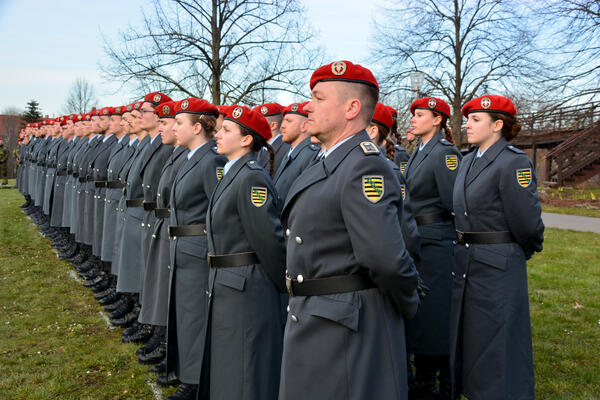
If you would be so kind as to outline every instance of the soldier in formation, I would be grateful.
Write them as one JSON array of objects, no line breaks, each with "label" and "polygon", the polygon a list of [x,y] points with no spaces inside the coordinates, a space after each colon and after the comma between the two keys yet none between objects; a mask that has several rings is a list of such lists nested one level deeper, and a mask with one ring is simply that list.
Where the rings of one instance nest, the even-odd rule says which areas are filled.
[{"label": "soldier in formation", "polygon": [[311,100],[283,106],[272,102],[252,108],[241,105],[213,105],[197,97],[176,101],[161,92],[149,93],[137,102],[27,124],[20,136],[17,184],[26,201],[22,207],[65,260],[69,260],[116,326],[123,328],[122,341],[138,343],[137,361],[150,366],[160,386],[179,386],[170,400],[201,399],[458,399],[462,393],[471,399],[533,399],[533,368],[525,260],[542,249],[543,233],[534,169],[525,154],[507,143],[521,130],[510,99],[488,94],[464,105],[469,142],[477,148],[463,159],[447,126],[451,108],[441,98],[429,97],[416,100],[410,107],[415,147],[410,155],[397,142],[397,111],[379,102],[379,84],[369,69],[348,61],[338,61],[315,69],[309,82]]}]

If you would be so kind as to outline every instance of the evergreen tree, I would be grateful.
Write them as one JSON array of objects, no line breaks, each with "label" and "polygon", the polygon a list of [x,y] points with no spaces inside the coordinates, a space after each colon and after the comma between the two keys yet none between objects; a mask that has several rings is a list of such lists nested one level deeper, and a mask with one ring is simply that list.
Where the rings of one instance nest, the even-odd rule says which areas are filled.
[{"label": "evergreen tree", "polygon": [[23,120],[27,123],[31,123],[36,122],[42,118],[42,114],[40,109],[39,108],[39,104],[36,100],[32,100],[27,103],[27,108],[25,112],[23,114]]}]

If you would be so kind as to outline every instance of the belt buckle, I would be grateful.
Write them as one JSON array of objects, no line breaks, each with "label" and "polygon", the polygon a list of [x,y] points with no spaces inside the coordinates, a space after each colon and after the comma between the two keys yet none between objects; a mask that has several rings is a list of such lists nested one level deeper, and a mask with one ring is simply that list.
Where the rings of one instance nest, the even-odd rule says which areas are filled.
[{"label": "belt buckle", "polygon": [[292,279],[291,277],[287,272],[285,276],[286,284],[286,288],[290,296],[294,297],[295,295],[293,291],[292,284]]},{"label": "belt buckle", "polygon": [[212,262],[213,256],[212,254],[208,254],[207,257],[207,261],[209,268],[212,268]]},{"label": "belt buckle", "polygon": [[460,244],[464,244],[464,232],[457,230],[456,229],[457,239]]}]

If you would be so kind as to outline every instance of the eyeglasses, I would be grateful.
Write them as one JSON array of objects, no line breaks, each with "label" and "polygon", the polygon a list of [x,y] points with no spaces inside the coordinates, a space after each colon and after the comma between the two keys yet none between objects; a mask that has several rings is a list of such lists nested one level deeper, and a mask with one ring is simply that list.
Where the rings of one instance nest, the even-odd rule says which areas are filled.
[{"label": "eyeglasses", "polygon": [[146,110],[140,109],[139,111],[142,113],[155,113],[155,111],[153,110]]}]

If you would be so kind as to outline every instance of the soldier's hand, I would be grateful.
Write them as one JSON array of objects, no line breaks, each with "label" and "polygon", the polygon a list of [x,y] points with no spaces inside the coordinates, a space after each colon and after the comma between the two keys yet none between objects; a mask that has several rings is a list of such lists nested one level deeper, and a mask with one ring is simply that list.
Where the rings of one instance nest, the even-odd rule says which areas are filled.
[{"label": "soldier's hand", "polygon": [[421,301],[426,297],[430,290],[428,286],[426,286],[424,282],[421,278],[422,277],[418,276],[417,293]]}]

